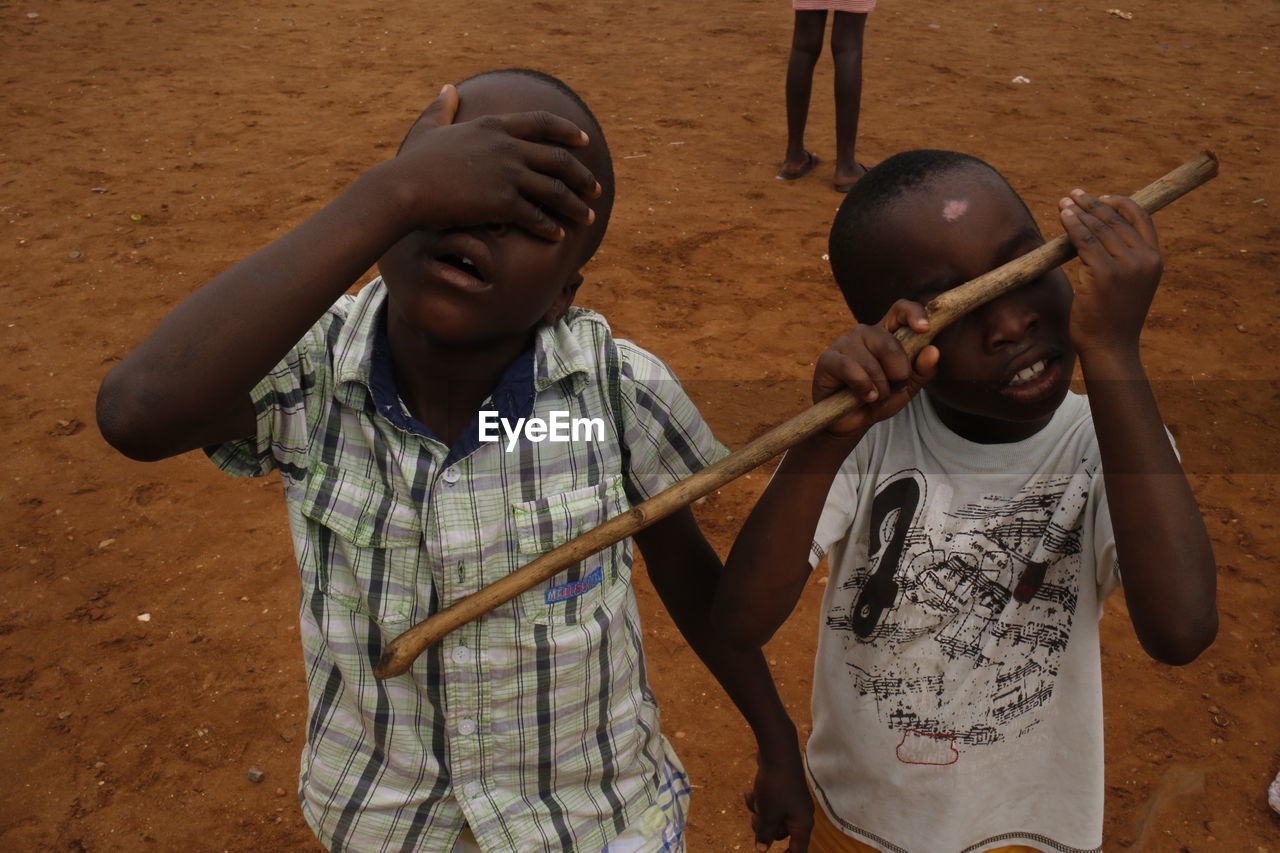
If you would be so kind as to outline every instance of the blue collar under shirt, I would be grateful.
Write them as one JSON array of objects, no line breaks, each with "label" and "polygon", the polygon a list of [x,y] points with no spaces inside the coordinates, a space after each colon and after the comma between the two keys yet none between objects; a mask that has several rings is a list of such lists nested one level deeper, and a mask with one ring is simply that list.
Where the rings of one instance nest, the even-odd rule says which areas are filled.
[{"label": "blue collar under shirt", "polygon": [[[402,404],[394,376],[394,363],[384,322],[377,322],[369,376],[369,387],[377,410],[395,426],[407,432],[444,444],[427,426],[406,412]],[[481,408],[487,411],[496,411],[499,417],[513,424],[532,415],[535,395],[534,374],[534,346],[531,345],[508,365],[494,390]],[[479,447],[479,414],[477,410],[448,453],[443,465],[448,466],[466,457]]]}]

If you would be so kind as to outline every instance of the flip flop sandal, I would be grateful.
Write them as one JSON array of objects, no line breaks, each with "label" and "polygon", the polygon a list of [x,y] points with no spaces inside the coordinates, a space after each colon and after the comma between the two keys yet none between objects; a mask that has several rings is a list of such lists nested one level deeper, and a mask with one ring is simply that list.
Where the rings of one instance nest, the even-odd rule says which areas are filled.
[{"label": "flip flop sandal", "polygon": [[[835,191],[839,193],[846,193],[850,191],[857,182],[853,182],[844,184],[835,184],[834,187]],[[864,174],[870,169],[864,164],[858,161],[858,165],[864,169]]]},{"label": "flip flop sandal", "polygon": [[796,180],[803,177],[813,170],[821,161],[818,156],[806,151],[806,162],[798,172],[794,173],[788,173],[782,170],[776,175],[776,179],[789,180],[787,181]]}]

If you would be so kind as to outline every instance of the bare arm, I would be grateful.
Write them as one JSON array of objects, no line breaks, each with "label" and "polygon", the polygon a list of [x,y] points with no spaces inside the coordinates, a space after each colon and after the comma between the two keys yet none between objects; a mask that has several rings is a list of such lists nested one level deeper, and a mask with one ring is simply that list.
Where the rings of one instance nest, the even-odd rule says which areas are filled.
[{"label": "bare arm", "polygon": [[104,380],[98,396],[98,422],[106,440],[122,452],[136,459],[153,460],[255,433],[255,417],[249,391],[325,311],[389,247],[401,226],[386,204],[379,203],[387,188],[378,186],[385,173],[376,170],[366,174],[330,204],[283,237],[225,271],[186,299]]},{"label": "bare arm", "polygon": [[712,621],[711,609],[721,571],[720,560],[705,539],[690,509],[686,508],[636,534],[636,540],[645,559],[650,578],[680,631],[732,700],[751,727],[756,738],[760,765],[769,768],[769,779],[776,793],[770,800],[778,810],[777,832],[772,827],[766,841],[791,835],[793,853],[803,853],[812,824],[812,804],[807,791],[795,727],[781,701],[761,650],[727,643]]},{"label": "bare arm", "polygon": [[1170,444],[1139,354],[1138,336],[1162,271],[1155,229],[1147,215],[1128,198],[1105,196],[1098,200],[1079,190],[1061,204],[1061,219],[1078,250],[1082,264],[1072,316],[1072,337],[1080,358],[1101,455],[1106,490],[1126,602],[1139,641],[1150,656],[1169,665],[1192,662],[1211,643],[1217,631],[1216,568],[1209,539],[1198,505]]},{"label": "bare arm", "polygon": [[[831,485],[844,461],[873,424],[898,412],[937,368],[937,348],[927,347],[917,360],[915,372],[892,332],[903,325],[922,332],[929,328],[921,305],[899,301],[878,326],[858,326],[824,352],[815,369],[813,395],[815,403],[847,385],[868,404],[793,448],[783,459],[770,484],[740,531],[714,595],[714,633],[723,655],[731,659],[759,659],[760,651],[794,609],[810,572],[808,558],[813,537]],[[769,752],[761,741],[756,780],[748,801],[759,850],[789,835],[791,853],[805,852],[812,822],[799,754]],[[796,823],[797,804],[806,803],[803,825]],[[739,704],[750,722],[750,709]]]},{"label": "bare arm", "polygon": [[817,524],[836,473],[867,430],[865,426],[841,437],[822,431],[793,448],[784,456],[764,493],[745,521],[726,561],[726,576],[716,596],[716,621],[731,643],[747,648],[760,648],[767,644],[795,608],[810,573],[809,556]]},{"label": "bare arm", "polygon": [[815,403],[847,385],[866,404],[787,452],[771,482],[741,530],[726,562],[726,579],[717,593],[716,619],[733,643],[757,647],[764,646],[793,610],[809,572],[808,555],[828,491],[842,463],[873,424],[896,414],[936,371],[939,355],[936,347],[925,347],[913,367],[892,332],[907,325],[917,333],[929,329],[923,306],[902,299],[894,305],[878,325],[861,325],[837,340],[822,354],[815,367],[813,398]]},{"label": "bare arm", "polygon": [[145,460],[159,459],[206,445],[254,434],[255,420],[249,392],[341,295],[396,241],[413,230],[508,221],[548,239],[560,239],[563,230],[541,207],[576,221],[588,222],[592,214],[583,200],[599,193],[594,179],[575,157],[540,141],[582,146],[587,137],[569,121],[544,113],[495,116],[451,126],[459,98],[451,85],[435,100],[401,155],[368,171],[338,197],[292,231],[214,278],[182,303],[104,381],[98,396],[98,420],[105,439],[128,456]]}]

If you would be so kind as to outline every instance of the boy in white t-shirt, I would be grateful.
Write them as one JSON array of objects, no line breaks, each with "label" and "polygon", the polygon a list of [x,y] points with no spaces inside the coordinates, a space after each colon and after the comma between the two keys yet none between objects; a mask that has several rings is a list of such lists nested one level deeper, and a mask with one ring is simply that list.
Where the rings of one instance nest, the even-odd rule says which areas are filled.
[{"label": "boy in white t-shirt", "polygon": [[[1131,199],[1074,192],[1060,202],[1060,218],[1082,261],[1074,294],[1061,268],[1003,295],[943,330],[912,364],[892,333],[897,329],[928,330],[924,302],[1045,242],[1024,203],[998,173],[980,160],[954,152],[913,151],[885,160],[857,184],[836,215],[829,254],[837,282],[856,317],[884,317],[878,325],[859,325],[824,352],[814,374],[815,401],[847,385],[868,405],[790,451],[747,522],[727,562],[716,614],[736,644],[763,646],[792,610],[812,567],[829,551],[831,575],[824,598],[813,693],[814,729],[806,750],[807,775],[819,805],[810,850],[933,853],[1004,850],[1091,851],[1100,850],[1104,793],[1100,661],[1097,626],[1102,600],[1120,580],[1138,639],[1153,659],[1186,664],[1207,648],[1217,630],[1214,559],[1198,507],[1163,425],[1139,356],[1139,335],[1160,278],[1161,260],[1152,221]],[[759,849],[790,834],[792,852],[810,842],[794,767],[761,764],[750,800]],[[1067,392],[1078,357],[1088,397]]]}]

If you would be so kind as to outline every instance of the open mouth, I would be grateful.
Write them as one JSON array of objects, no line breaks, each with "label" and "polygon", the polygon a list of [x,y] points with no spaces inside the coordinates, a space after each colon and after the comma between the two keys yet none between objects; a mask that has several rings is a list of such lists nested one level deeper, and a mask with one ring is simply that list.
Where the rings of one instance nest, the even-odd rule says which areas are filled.
[{"label": "open mouth", "polygon": [[1033,381],[1044,373],[1047,365],[1046,361],[1042,359],[1036,362],[1030,366],[1018,372],[1007,384],[1010,387],[1019,387],[1027,384]]},{"label": "open mouth", "polygon": [[476,233],[476,229],[459,229],[438,233],[427,248],[427,261],[426,270],[429,276],[457,290],[476,293],[490,290],[496,269],[492,248]]},{"label": "open mouth", "polygon": [[1000,390],[1003,395],[1023,403],[1035,403],[1053,394],[1057,391],[1061,377],[1061,359],[1056,355],[1042,358],[1016,372],[1012,377],[1007,380]]},{"label": "open mouth", "polygon": [[438,261],[452,267],[478,279],[481,277],[475,263],[469,258],[465,256],[457,254],[446,254],[435,259]]},{"label": "open mouth", "polygon": [[474,238],[462,233],[454,233],[440,241],[429,253],[427,269],[430,276],[457,290],[476,293],[487,290],[491,287],[492,259],[485,245]]}]

